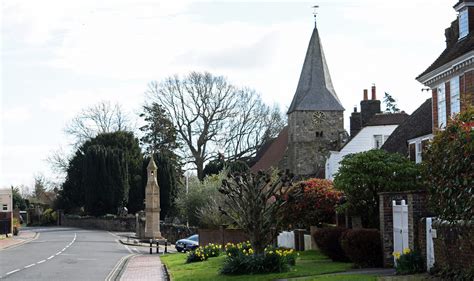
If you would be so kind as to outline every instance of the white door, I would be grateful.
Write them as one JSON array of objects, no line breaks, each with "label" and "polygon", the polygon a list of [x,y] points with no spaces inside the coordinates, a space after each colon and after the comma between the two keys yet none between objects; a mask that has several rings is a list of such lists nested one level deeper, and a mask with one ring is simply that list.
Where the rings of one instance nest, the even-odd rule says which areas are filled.
[{"label": "white door", "polygon": [[428,272],[433,266],[435,261],[433,239],[436,233],[436,231],[432,229],[432,222],[433,218],[426,218],[426,248],[427,254],[426,252],[427,262],[427,268]]},{"label": "white door", "polygon": [[[401,204],[398,206],[395,200],[392,202],[393,218],[393,236],[394,252],[398,252],[402,253],[405,248],[409,248],[408,241],[408,207],[405,200],[401,200]],[[393,261],[396,262],[395,256]]]}]

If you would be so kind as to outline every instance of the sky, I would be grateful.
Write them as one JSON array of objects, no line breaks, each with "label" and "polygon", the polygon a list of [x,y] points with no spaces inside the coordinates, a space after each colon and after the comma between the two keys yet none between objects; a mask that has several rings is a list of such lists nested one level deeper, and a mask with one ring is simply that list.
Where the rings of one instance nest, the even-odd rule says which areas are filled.
[{"label": "sky", "polygon": [[312,5],[319,5],[317,24],[334,87],[345,109],[345,128],[349,129],[348,118],[354,106],[359,104],[363,90],[375,83],[380,99],[386,91],[393,96],[402,110],[411,113],[431,95],[414,79],[429,66],[445,48],[444,31],[457,16],[452,6],[458,1],[426,0],[382,1],[378,0],[323,0],[307,2],[285,1],[220,1],[94,0],[1,0],[0,71],[0,144],[0,188],[19,185],[34,186],[34,176],[41,173],[48,177],[57,178],[58,174],[52,171],[46,159],[55,150],[71,151],[72,140],[64,133],[64,127],[82,109],[102,101],[121,104],[131,117],[137,119],[140,108],[146,100],[145,92],[150,81],[159,81],[171,75],[188,73],[192,71],[208,71],[216,75],[223,75],[233,84],[254,88],[269,105],[278,104],[285,112],[294,94],[314,23]]}]

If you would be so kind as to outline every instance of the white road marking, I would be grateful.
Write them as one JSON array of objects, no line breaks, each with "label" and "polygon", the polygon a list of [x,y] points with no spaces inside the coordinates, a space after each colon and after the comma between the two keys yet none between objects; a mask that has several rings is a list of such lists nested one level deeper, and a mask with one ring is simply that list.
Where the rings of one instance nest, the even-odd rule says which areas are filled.
[{"label": "white road marking", "polygon": [[28,265],[23,268],[28,268],[34,266],[35,264],[34,263],[29,265]]},{"label": "white road marking", "polygon": [[53,256],[55,255],[48,257],[47,260],[49,260],[55,257]]},{"label": "white road marking", "polygon": [[68,248],[66,247],[64,248],[63,248],[61,252],[66,250]]},{"label": "white road marking", "polygon": [[20,271],[20,269],[16,269],[12,271],[11,271],[5,274],[8,275],[12,274],[19,271]]},{"label": "white road marking", "polygon": [[59,255],[63,252],[61,250],[60,252],[58,252],[54,255]]},{"label": "white road marking", "polygon": [[47,260],[42,260],[38,262],[36,263],[39,264],[46,262],[45,261]]}]

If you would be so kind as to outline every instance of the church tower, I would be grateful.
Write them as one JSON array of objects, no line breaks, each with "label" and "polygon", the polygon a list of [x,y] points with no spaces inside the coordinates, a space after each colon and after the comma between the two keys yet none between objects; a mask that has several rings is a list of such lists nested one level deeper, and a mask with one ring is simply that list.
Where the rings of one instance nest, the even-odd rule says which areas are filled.
[{"label": "church tower", "polygon": [[325,162],[330,150],[337,150],[341,147],[344,134],[343,113],[344,109],[334,89],[326,62],[316,23],[311,37],[295,94],[288,111],[288,124],[289,128],[287,158],[287,167],[296,175],[302,177],[315,177],[324,178]]}]

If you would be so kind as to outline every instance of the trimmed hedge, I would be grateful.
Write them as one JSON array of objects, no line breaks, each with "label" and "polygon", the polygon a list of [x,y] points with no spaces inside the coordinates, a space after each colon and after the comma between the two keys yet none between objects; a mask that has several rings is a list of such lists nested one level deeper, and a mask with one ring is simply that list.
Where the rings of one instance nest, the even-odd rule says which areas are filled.
[{"label": "trimmed hedge", "polygon": [[314,238],[317,245],[322,253],[326,255],[334,261],[349,262],[349,258],[345,255],[344,251],[341,246],[340,239],[343,233],[347,231],[347,229],[338,227],[332,227],[319,229],[314,233]]},{"label": "trimmed hedge", "polygon": [[346,255],[356,266],[361,268],[372,267],[381,267],[383,263],[383,257],[380,233],[377,229],[351,229],[343,232],[340,241],[341,247]]}]

